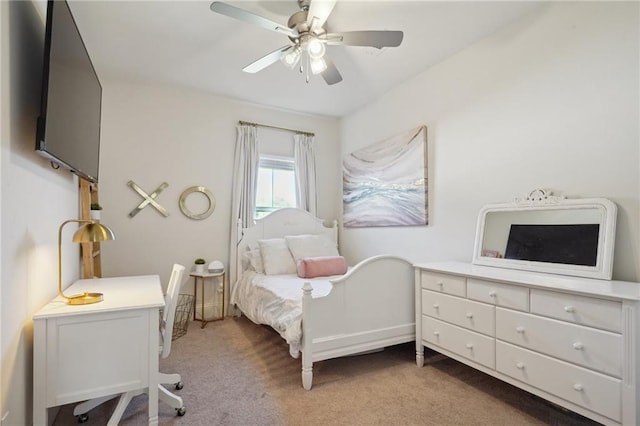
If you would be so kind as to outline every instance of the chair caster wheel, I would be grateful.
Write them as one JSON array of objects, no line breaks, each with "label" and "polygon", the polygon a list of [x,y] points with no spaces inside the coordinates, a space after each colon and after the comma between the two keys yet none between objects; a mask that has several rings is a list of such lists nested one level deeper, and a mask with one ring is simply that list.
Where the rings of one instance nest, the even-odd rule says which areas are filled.
[{"label": "chair caster wheel", "polygon": [[186,412],[186,408],[184,407],[180,407],[182,408],[176,409],[176,414],[179,416],[184,416]]},{"label": "chair caster wheel", "polygon": [[83,423],[87,422],[89,418],[87,414],[85,413],[86,414],[81,414],[77,416],[78,422],[79,423]]},{"label": "chair caster wheel", "polygon": [[175,382],[175,386],[174,384],[176,390],[180,390],[182,389],[184,385],[182,384],[184,383],[180,381],[176,383]]}]

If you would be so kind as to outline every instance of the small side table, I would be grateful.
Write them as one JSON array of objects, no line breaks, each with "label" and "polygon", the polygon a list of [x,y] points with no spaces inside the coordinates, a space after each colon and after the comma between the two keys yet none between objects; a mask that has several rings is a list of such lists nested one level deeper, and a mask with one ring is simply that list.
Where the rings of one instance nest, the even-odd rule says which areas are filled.
[{"label": "small side table", "polygon": [[[205,272],[201,273],[197,272],[191,272],[190,276],[194,277],[194,299],[197,299],[197,288],[198,280],[200,280],[201,286],[201,294],[200,319],[196,319],[196,310],[194,307],[194,321],[201,320],[201,328],[204,328],[208,322],[220,320],[224,320],[225,287],[225,272],[217,273],[211,273]],[[204,319],[205,291],[204,292],[205,282],[207,278],[217,278],[222,280],[222,291],[221,310],[222,314],[220,318],[208,319]]]}]

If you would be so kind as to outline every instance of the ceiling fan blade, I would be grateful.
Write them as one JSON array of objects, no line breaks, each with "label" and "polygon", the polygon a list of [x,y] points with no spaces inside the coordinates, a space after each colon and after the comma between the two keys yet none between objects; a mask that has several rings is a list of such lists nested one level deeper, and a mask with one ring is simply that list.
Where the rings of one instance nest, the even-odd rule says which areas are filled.
[{"label": "ceiling fan blade", "polygon": [[323,58],[327,66],[327,68],[321,74],[324,79],[328,85],[332,85],[338,83],[343,80],[343,79],[332,60],[325,54]]},{"label": "ceiling fan blade", "polygon": [[336,0],[312,0],[309,7],[307,18],[307,24],[311,30],[316,30],[323,27],[328,17],[332,11],[336,3]]},{"label": "ceiling fan blade", "polygon": [[243,68],[243,71],[249,73],[256,73],[278,61],[285,53],[294,46],[286,45],[266,55]]},{"label": "ceiling fan blade", "polygon": [[355,31],[336,33],[331,33],[326,35],[327,44],[332,45],[366,46],[375,47],[380,49],[384,47],[396,47],[400,45],[403,39],[403,31],[389,31],[381,30],[379,31]]},{"label": "ceiling fan blade", "polygon": [[210,5],[210,9],[214,12],[252,24],[259,26],[268,30],[279,32],[291,37],[297,37],[297,32],[285,25],[282,25],[270,20],[242,9],[230,5],[219,1],[215,1]]}]

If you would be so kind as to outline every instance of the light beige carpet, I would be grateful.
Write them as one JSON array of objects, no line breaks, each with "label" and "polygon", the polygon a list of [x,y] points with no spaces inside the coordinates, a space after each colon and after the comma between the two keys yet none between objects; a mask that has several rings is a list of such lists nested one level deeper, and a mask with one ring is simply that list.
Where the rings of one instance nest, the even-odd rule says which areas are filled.
[{"label": "light beige carpet", "polygon": [[[376,353],[320,362],[314,365],[314,385],[310,392],[302,388],[300,376],[300,361],[289,357],[288,347],[280,337],[268,327],[256,325],[243,317],[210,323],[202,330],[197,323],[191,323],[187,334],[175,341],[169,358],[161,361],[162,371],[181,373],[185,388],[176,392],[183,397],[187,411],[185,417],[176,417],[172,409],[160,402],[160,425],[478,425],[589,425],[594,423],[576,414],[564,410],[492,377],[431,351],[426,352],[427,363],[422,369],[415,366],[415,344],[400,345]],[[122,425],[146,425],[146,395],[134,399],[125,413]],[[115,404],[108,403],[91,412],[87,425],[105,425]],[[70,406],[64,406],[56,418],[55,425],[77,425]]]}]

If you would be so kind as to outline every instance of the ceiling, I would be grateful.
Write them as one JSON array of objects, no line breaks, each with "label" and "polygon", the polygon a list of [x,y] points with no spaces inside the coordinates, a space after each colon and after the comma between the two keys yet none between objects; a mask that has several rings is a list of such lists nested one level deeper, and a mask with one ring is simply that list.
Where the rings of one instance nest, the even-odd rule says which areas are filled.
[{"label": "ceiling", "polygon": [[[273,107],[307,113],[341,117],[376,99],[389,90],[540,6],[541,1],[365,1],[339,0],[327,22],[328,31],[373,30],[403,30],[404,39],[400,47],[379,49],[366,47],[328,46],[327,51],[344,78],[342,82],[329,87],[320,76],[311,76],[309,84],[297,70],[291,71],[279,62],[256,74],[244,73],[242,68],[262,56],[288,43],[287,36],[210,12],[209,1],[92,1],[68,0],[100,79],[111,77],[143,80],[172,84],[209,92],[213,94]],[[282,1],[226,1],[231,4],[285,25],[290,15],[298,10],[296,0]]]}]

